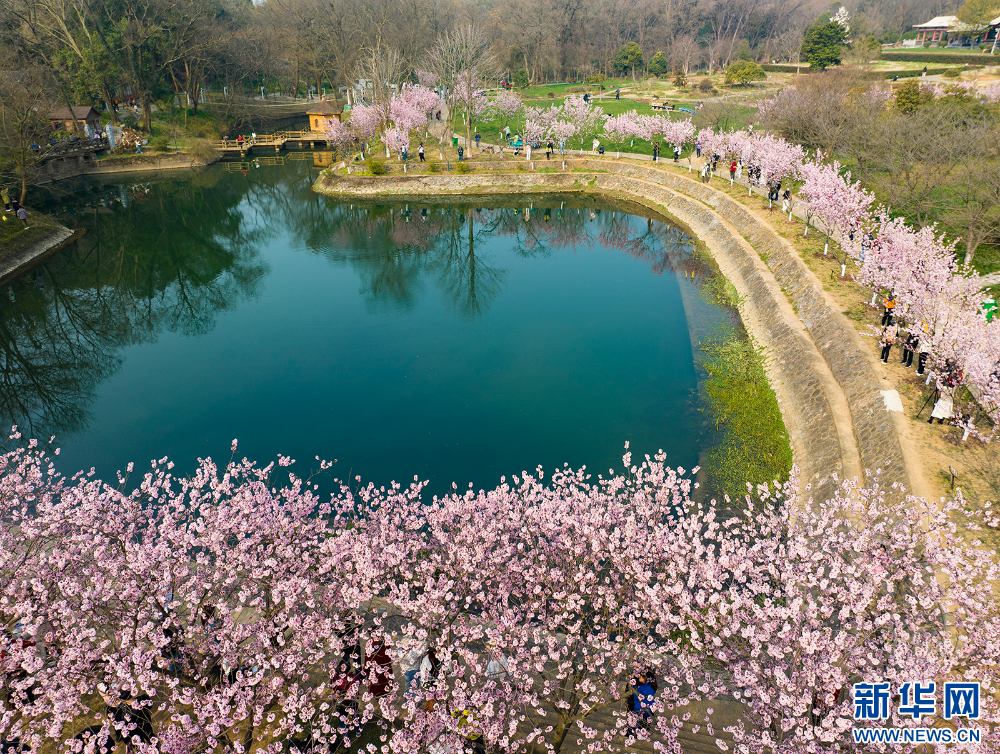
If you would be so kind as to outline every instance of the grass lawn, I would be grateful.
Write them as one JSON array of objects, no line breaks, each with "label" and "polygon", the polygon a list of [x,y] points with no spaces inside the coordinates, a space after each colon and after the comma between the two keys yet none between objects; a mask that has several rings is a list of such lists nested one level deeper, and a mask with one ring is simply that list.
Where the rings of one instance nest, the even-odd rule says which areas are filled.
[{"label": "grass lawn", "polygon": [[26,231],[21,223],[12,213],[4,212],[0,207],[0,214],[3,218],[0,222],[0,263],[4,262],[9,258],[22,252],[51,236],[54,232],[62,227],[51,218],[41,213],[29,210],[28,223],[29,227]]},{"label": "grass lawn", "polygon": [[[693,110],[698,103],[688,91],[679,97],[659,95],[658,99],[652,99],[652,95],[636,97],[624,96],[616,100],[612,90],[592,99],[592,103],[608,115],[617,115],[634,110],[641,114],[664,114],[676,120],[691,118],[691,113],[679,111],[667,112],[652,109],[652,103],[675,105]],[[500,122],[488,118],[474,119],[472,131],[473,136],[478,129],[485,143],[496,144],[501,126]],[[559,97],[528,98],[521,96],[526,106],[538,108],[561,106],[563,99]],[[567,149],[592,149],[592,136],[586,135],[582,137],[575,136],[567,141]],[[645,154],[652,154],[652,143],[637,140],[633,143],[625,145],[624,150]],[[466,131],[462,112],[455,112],[451,123],[456,135],[464,136]],[[752,120],[755,109],[751,107],[738,107],[735,116],[737,120],[743,120],[742,127]],[[523,120],[510,124],[512,134],[520,132],[523,127]],[[613,146],[602,139],[606,150],[612,150]]]}]

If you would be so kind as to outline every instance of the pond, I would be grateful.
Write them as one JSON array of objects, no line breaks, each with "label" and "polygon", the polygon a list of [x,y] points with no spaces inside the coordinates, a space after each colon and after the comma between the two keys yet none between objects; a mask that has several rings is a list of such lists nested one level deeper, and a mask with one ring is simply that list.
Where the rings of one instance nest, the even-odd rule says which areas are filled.
[{"label": "pond", "polygon": [[734,317],[699,291],[710,267],[683,229],[631,207],[583,196],[513,197],[416,204],[339,204],[311,192],[317,155],[302,153],[243,171],[223,164],[195,173],[79,181],[55,186],[58,220],[87,231],[83,238],[15,281],[0,297],[0,420],[40,439],[55,435],[63,471],[93,468],[107,480],[132,460],[141,471],[151,459],[169,456],[185,473],[200,456],[228,462],[232,438],[239,438],[239,454],[266,463],[280,453],[298,459],[294,470],[305,475],[322,459],[336,460],[335,476],[380,484],[430,479],[430,491],[492,487],[525,469],[586,466],[594,475],[620,471],[625,441],[638,459],[663,448],[671,465],[693,466],[716,437],[699,388],[698,343]]}]

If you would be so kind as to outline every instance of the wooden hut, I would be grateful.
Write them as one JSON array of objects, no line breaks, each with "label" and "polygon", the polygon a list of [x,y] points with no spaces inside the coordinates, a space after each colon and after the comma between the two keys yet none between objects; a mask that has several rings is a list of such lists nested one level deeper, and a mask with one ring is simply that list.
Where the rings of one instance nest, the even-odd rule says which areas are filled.
[{"label": "wooden hut", "polygon": [[51,111],[48,117],[54,131],[63,130],[71,133],[75,132],[74,115],[81,125],[87,125],[92,131],[100,128],[100,115],[96,109],[91,106],[74,106],[71,111],[68,107],[57,108]]},{"label": "wooden hut", "polygon": [[307,110],[307,115],[309,119],[310,130],[314,132],[324,132],[327,125],[333,119],[342,120],[343,108],[334,106],[325,99],[321,99],[317,105]]}]

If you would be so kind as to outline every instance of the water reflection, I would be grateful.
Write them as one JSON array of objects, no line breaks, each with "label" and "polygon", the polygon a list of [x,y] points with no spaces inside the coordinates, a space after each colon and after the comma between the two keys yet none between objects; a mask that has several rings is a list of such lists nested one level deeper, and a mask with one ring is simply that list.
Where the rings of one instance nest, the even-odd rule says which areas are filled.
[{"label": "water reflection", "polygon": [[[509,199],[399,205],[334,203],[309,189],[318,172],[309,159],[277,165],[251,163],[232,172],[218,168],[175,178],[169,175],[146,181],[85,181],[56,185],[59,220],[88,232],[78,243],[55,255],[9,286],[0,298],[0,422],[19,425],[28,437],[64,436],[87,429],[99,386],[121,368],[126,347],[156,342],[165,332],[200,337],[213,330],[220,314],[257,297],[269,276],[275,246],[318,256],[356,273],[363,299],[370,310],[407,310],[415,307],[426,290],[436,289],[465,321],[482,319],[503,293],[516,258],[544,258],[561,249],[575,252],[596,247],[642,260],[655,273],[709,274],[708,267],[682,229],[651,219],[635,222],[641,209],[574,196],[521,199],[515,208]],[[513,256],[497,262],[497,238]]]},{"label": "water reflection", "polygon": [[210,331],[217,314],[252,296],[268,268],[259,257],[258,245],[266,233],[248,226],[238,208],[245,194],[209,171],[183,183],[169,182],[104,186],[78,201],[64,219],[88,231],[77,243],[50,258],[8,286],[0,301],[0,422],[18,425],[30,436],[45,437],[79,430],[88,423],[88,409],[97,386],[120,367],[122,347],[152,341],[165,331],[196,335]]}]

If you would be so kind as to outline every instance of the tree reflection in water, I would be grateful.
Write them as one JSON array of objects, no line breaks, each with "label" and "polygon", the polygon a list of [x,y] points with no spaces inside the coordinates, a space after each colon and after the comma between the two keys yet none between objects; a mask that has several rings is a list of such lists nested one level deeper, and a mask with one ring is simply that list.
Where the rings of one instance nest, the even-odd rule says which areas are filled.
[{"label": "tree reflection in water", "polygon": [[267,270],[257,250],[267,231],[250,227],[238,208],[244,192],[230,182],[217,180],[220,174],[207,171],[187,181],[169,181],[155,184],[105,185],[89,189],[68,220],[87,231],[82,239],[13,282],[0,298],[0,422],[18,425],[25,436],[40,437],[69,433],[85,427],[96,387],[120,367],[122,347],[154,340],[164,331],[195,335],[211,330],[217,314],[252,296]]},{"label": "tree reflection in water", "polygon": [[61,436],[85,428],[98,386],[120,368],[126,346],[153,342],[164,332],[198,335],[211,331],[219,314],[255,296],[269,268],[263,257],[267,242],[284,233],[296,247],[350,267],[361,279],[361,292],[370,307],[412,308],[426,285],[435,286],[464,318],[477,318],[502,294],[508,272],[485,252],[487,238],[502,237],[516,255],[534,257],[597,246],[644,260],[656,274],[666,271],[706,272],[687,235],[675,226],[649,219],[644,226],[629,220],[629,214],[643,214],[641,208],[617,206],[582,196],[512,197],[430,204],[337,204],[310,191],[317,172],[305,163],[291,163],[280,169],[251,170],[247,176],[215,169],[150,183],[97,182],[59,184],[61,221],[88,231],[81,240],[10,284],[0,297],[0,422],[18,425],[26,437]]},{"label": "tree reflection in water", "polygon": [[[350,265],[362,279],[362,292],[371,304],[410,308],[425,282],[435,283],[463,316],[474,317],[486,310],[503,289],[506,272],[477,250],[482,240],[498,236],[509,240],[511,250],[524,257],[548,255],[551,250],[566,249],[574,252],[595,246],[624,253],[649,263],[654,274],[679,271],[703,277],[710,272],[704,256],[695,255],[691,238],[677,226],[648,218],[644,232],[628,218],[643,211],[641,207],[619,207],[587,198],[573,197],[513,198],[492,201],[494,207],[464,203],[391,206],[372,204],[332,204],[326,224],[330,234],[322,252],[334,261]],[[522,202],[528,206],[511,207],[511,202]]]}]

